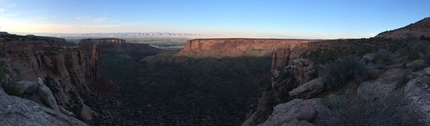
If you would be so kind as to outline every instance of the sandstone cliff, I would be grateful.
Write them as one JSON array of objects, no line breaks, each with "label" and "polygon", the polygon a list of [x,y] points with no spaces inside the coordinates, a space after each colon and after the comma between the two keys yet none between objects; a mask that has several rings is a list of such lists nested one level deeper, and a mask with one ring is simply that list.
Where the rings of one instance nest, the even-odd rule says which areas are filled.
[{"label": "sandstone cliff", "polygon": [[92,80],[98,80],[102,78],[102,65],[101,67],[102,62],[102,58],[100,48],[98,44],[94,44],[94,47],[91,60],[90,61],[90,65],[91,71],[93,72],[92,74],[92,78],[93,76]]},{"label": "sandstone cliff", "polygon": [[[0,41],[1,57],[0,59],[4,64],[7,70],[12,72],[15,77],[18,77],[23,80],[32,81],[36,81],[39,77],[44,79],[44,80],[51,89],[59,105],[69,109],[78,107],[79,109],[73,112],[78,115],[82,115],[83,118],[88,120],[92,118],[93,111],[83,101],[83,96],[88,95],[92,93],[88,86],[97,80],[93,77],[95,73],[101,73],[96,69],[91,69],[92,67],[84,51],[76,48],[63,47],[59,45],[59,41],[65,41],[64,39],[44,37],[30,36],[2,35]],[[99,65],[102,62],[93,64]]]},{"label": "sandstone cliff", "polygon": [[153,47],[148,44],[140,44],[128,43],[124,40],[123,39],[111,38],[105,38],[101,39],[83,39],[78,42],[78,47],[86,52],[86,53],[90,58],[92,53],[93,47],[94,44],[98,44],[101,51],[104,52],[124,52],[143,53],[151,53],[155,54],[163,52],[163,50]]},{"label": "sandstone cliff", "polygon": [[183,50],[176,54],[178,56],[183,56],[199,58],[211,57],[215,58],[230,57],[253,56],[257,57],[266,56],[270,56],[273,50],[280,48],[286,48],[290,50],[299,45],[303,43],[313,42],[318,40],[309,40],[287,39],[256,39],[234,38],[229,38],[225,39],[200,39],[188,40],[185,45]]}]

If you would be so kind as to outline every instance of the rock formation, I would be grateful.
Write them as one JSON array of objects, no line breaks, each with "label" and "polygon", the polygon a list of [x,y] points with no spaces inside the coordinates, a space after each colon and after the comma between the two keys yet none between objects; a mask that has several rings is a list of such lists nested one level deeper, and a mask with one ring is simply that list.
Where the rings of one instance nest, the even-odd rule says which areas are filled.
[{"label": "rock formation", "polygon": [[[275,116],[274,106],[281,103],[289,104],[293,98],[299,98],[308,99],[322,96],[326,90],[325,78],[325,64],[315,62],[318,57],[312,57],[316,53],[320,54],[325,50],[335,50],[334,53],[342,53],[343,50],[357,50],[353,47],[372,47],[377,48],[384,47],[388,47],[386,41],[383,39],[375,39],[373,40],[331,40],[303,43],[299,43],[293,47],[289,46],[285,48],[279,47],[272,52],[272,64],[271,71],[273,75],[272,80],[271,87],[265,90],[258,103],[257,110],[241,125],[246,126],[252,126],[260,124],[265,125],[305,125],[312,124],[312,120],[307,119],[307,120],[285,118],[282,115],[282,119]],[[376,91],[388,86],[376,84],[381,86],[381,88],[374,88],[375,85],[366,86],[368,82],[362,85],[367,87],[361,87],[358,89],[368,90],[367,86]],[[387,92],[391,91],[395,87],[389,86],[388,87]],[[295,115],[287,111],[290,115],[287,116],[295,116]],[[369,91],[363,91],[359,90],[360,93],[365,92],[371,92]],[[306,111],[304,110],[297,110],[297,112]],[[363,56],[363,60],[369,57]],[[263,123],[267,120],[270,122]]]},{"label": "rock formation", "polygon": [[163,50],[153,47],[148,44],[142,44],[128,43],[124,40],[123,39],[111,38],[104,38],[102,39],[83,39],[78,42],[78,47],[86,52],[86,53],[90,58],[92,53],[94,44],[98,44],[100,49],[104,52],[125,52],[144,53],[148,53],[155,54],[163,52]]},{"label": "rock formation", "polygon": [[[66,41],[63,39],[46,37],[30,36],[6,35],[1,35],[0,48],[2,50],[0,59],[4,64],[5,69],[12,72],[11,74],[24,80],[37,82],[39,77],[45,81],[47,86],[54,88],[52,92],[55,97],[58,104],[66,108],[76,106],[82,106],[83,109],[76,114],[82,115],[84,119],[91,119],[93,111],[88,106],[84,104],[81,96],[90,94],[89,84],[96,81],[93,77],[93,73],[101,73],[93,70],[100,70],[98,69],[90,69],[90,62],[85,53],[85,52],[77,48],[69,47],[63,47],[59,45],[59,41]],[[48,102],[52,100],[46,99]]]},{"label": "rock formation", "polygon": [[280,50],[290,50],[303,43],[313,42],[318,40],[309,40],[287,39],[256,39],[234,38],[230,39],[200,39],[188,40],[184,46],[184,49],[177,53],[177,56],[183,56],[199,58],[211,57],[215,58],[230,57],[253,56],[259,57],[264,56],[270,56],[273,51],[279,48],[288,48]]},{"label": "rock formation", "polygon": [[102,58],[100,49],[98,44],[94,44],[94,47],[91,60],[90,61],[90,67],[93,73],[92,74],[93,80],[98,80],[102,78],[102,65],[101,67],[102,62]]},{"label": "rock formation", "polygon": [[279,68],[280,66],[281,68],[287,66],[290,54],[290,51],[292,51],[288,48],[279,48],[281,49],[276,49],[273,51],[272,58],[272,63],[271,72],[275,71],[274,70]]},{"label": "rock formation", "polygon": [[37,85],[38,83],[38,92],[40,96],[41,100],[44,104],[58,112],[59,112],[59,108],[56,101],[55,97],[54,97],[52,92],[51,91],[45,84],[41,78],[38,78]]},{"label": "rock formation", "polygon": [[329,109],[323,103],[323,99],[316,98],[314,99],[303,100],[301,99],[295,99],[285,103],[281,104],[275,106],[272,115],[271,114],[268,120],[267,120],[263,123],[257,126],[277,126],[284,125],[288,126],[292,125],[303,126],[315,126],[310,122],[318,115],[316,114],[321,114],[327,110]]},{"label": "rock formation", "polygon": [[32,101],[14,96],[10,96],[6,94],[3,90],[2,86],[0,86],[0,116],[3,118],[0,118],[0,123],[4,126],[28,125],[39,126],[56,125],[60,126],[71,125],[85,126],[89,125],[73,117],[60,113],[55,113],[49,108],[44,107]]},{"label": "rock formation", "polygon": [[289,91],[289,95],[294,97],[299,96],[301,96],[303,98],[311,98],[316,96],[316,95],[321,93],[325,88],[325,87],[324,83],[323,78],[317,78],[303,84],[296,88],[291,91]]}]

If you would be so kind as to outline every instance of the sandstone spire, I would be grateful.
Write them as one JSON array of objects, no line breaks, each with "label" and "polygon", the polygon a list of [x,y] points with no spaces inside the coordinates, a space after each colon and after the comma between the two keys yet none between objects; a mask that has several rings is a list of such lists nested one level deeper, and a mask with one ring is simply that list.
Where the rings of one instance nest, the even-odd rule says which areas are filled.
[{"label": "sandstone spire", "polygon": [[279,49],[275,49],[272,54],[272,61],[271,72],[275,72],[273,71],[279,67],[283,67],[287,66],[289,60],[290,50],[291,49],[285,48],[277,48]]},{"label": "sandstone spire", "polygon": [[90,61],[90,66],[92,74],[93,80],[96,81],[102,77],[102,61],[101,52],[98,44],[94,44],[93,49],[92,57]]}]

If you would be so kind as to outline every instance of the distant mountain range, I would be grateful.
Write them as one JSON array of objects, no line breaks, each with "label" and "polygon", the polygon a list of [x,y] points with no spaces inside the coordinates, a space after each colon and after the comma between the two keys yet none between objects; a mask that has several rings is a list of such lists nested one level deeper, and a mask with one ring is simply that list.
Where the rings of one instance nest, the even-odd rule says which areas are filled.
[{"label": "distant mountain range", "polygon": [[39,35],[54,36],[61,37],[70,36],[68,37],[77,36],[75,37],[82,36],[101,37],[174,37],[193,38],[197,38],[216,37],[221,35],[200,34],[186,33],[180,33],[160,32],[112,32],[110,33],[46,33],[36,34]]}]

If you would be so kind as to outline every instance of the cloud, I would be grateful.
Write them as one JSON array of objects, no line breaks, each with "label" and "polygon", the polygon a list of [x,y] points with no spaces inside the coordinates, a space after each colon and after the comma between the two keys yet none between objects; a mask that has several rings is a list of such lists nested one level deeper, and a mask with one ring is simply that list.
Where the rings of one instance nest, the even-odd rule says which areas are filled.
[{"label": "cloud", "polygon": [[[104,32],[111,31],[109,32],[120,31],[129,31],[129,28],[139,29],[136,27],[141,27],[137,23],[133,22],[127,22],[116,19],[111,19],[107,17],[102,17],[80,16],[76,16],[74,21],[68,22],[55,22],[54,18],[58,18],[59,17],[47,16],[39,16],[35,15],[20,17],[21,13],[12,13],[8,14],[4,13],[0,13],[0,24],[3,30],[11,32],[24,32],[33,33],[48,32],[55,33],[53,32],[62,33],[68,33],[91,32]],[[135,27],[130,27],[134,25]]]},{"label": "cloud", "polygon": [[9,17],[19,16],[21,14],[19,13],[11,13],[7,14],[0,14],[0,18],[4,18]]},{"label": "cloud", "polygon": [[4,12],[5,9],[1,8],[0,7],[0,12]]},{"label": "cloud", "polygon": [[5,7],[11,8],[17,6],[15,4],[11,4]]},{"label": "cloud", "polygon": [[78,27],[91,27],[102,28],[119,27],[126,26],[130,26],[135,23],[131,22],[124,22],[120,20],[107,18],[108,17],[97,17],[83,16],[79,16],[74,18],[77,20]]},{"label": "cloud", "polygon": [[32,18],[36,19],[41,20],[47,19],[48,18],[36,16],[32,16]]},{"label": "cloud", "polygon": [[75,17],[75,19],[81,22],[86,23],[100,23],[104,22],[109,18],[103,17],[98,17],[96,18],[88,16],[82,16],[78,17]]}]

